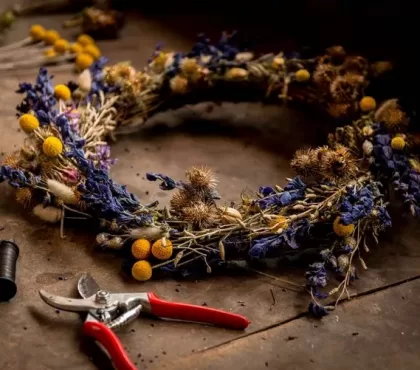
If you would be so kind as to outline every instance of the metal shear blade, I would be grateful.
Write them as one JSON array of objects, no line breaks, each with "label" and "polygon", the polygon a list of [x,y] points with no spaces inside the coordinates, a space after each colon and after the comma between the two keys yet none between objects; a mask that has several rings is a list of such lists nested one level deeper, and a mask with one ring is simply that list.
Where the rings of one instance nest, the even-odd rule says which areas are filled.
[{"label": "metal shear blade", "polygon": [[78,281],[78,286],[77,284],[78,291],[81,297],[84,298],[88,298],[94,296],[100,289],[100,287],[93,277],[89,274],[83,274]]},{"label": "metal shear blade", "polygon": [[44,302],[45,302],[49,305],[61,310],[65,311],[78,312],[91,311],[89,310],[99,309],[104,307],[104,305],[95,301],[95,295],[85,299],[76,299],[58,296],[47,292],[41,289],[39,293]]}]

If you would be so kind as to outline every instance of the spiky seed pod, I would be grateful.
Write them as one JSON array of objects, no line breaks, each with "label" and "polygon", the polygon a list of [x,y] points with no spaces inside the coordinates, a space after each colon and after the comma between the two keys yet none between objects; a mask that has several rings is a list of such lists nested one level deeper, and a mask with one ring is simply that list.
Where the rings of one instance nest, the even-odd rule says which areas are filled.
[{"label": "spiky seed pod", "polygon": [[291,162],[291,167],[300,175],[305,177],[313,175],[317,173],[319,164],[317,156],[317,150],[311,149],[303,149],[296,151],[296,152]]},{"label": "spiky seed pod", "polygon": [[408,123],[408,118],[406,114],[400,109],[397,99],[390,99],[383,103],[378,109],[375,114],[375,120],[378,122],[383,122],[388,130],[394,132],[403,131],[407,127]]},{"label": "spiky seed pod", "polygon": [[185,189],[178,189],[173,195],[170,201],[171,208],[175,211],[177,212],[181,212],[183,208],[187,207],[193,200],[190,193]]},{"label": "spiky seed pod", "polygon": [[351,105],[347,103],[333,103],[329,104],[326,110],[328,114],[332,117],[336,119],[343,119],[349,116],[349,115],[351,111]]},{"label": "spiky seed pod", "polygon": [[350,73],[346,73],[345,75],[336,77],[331,84],[330,89],[331,95],[336,102],[350,102],[354,101],[357,97],[359,92],[360,87],[364,81],[363,76],[358,75]]},{"label": "spiky seed pod", "polygon": [[194,188],[202,188],[215,189],[218,182],[211,169],[207,167],[192,167],[186,171],[186,175],[189,180],[191,184]]},{"label": "spiky seed pod", "polygon": [[346,179],[355,176],[358,170],[354,162],[354,159],[350,152],[348,148],[340,145],[334,150],[325,149],[321,149],[318,156],[320,160],[320,175],[329,180],[336,181],[342,179]]},{"label": "spiky seed pod", "polygon": [[17,202],[26,208],[30,207],[32,203],[33,197],[33,191],[31,188],[25,187],[26,188],[17,189],[16,192],[16,198]]},{"label": "spiky seed pod", "polygon": [[326,52],[330,59],[334,64],[339,64],[343,63],[346,53],[345,49],[340,45],[336,45],[336,46],[329,47],[326,51]]},{"label": "spiky seed pod", "polygon": [[18,153],[13,153],[5,157],[3,164],[5,166],[9,166],[13,168],[15,168],[19,167],[20,159],[20,157]]},{"label": "spiky seed pod", "polygon": [[183,208],[182,213],[186,221],[191,223],[194,227],[201,228],[199,229],[208,227],[214,223],[215,219],[211,207],[203,202],[198,202],[190,206]]},{"label": "spiky seed pod", "polygon": [[316,68],[313,74],[314,83],[323,88],[329,88],[329,87],[332,82],[337,76],[337,68],[331,64],[319,63]]}]

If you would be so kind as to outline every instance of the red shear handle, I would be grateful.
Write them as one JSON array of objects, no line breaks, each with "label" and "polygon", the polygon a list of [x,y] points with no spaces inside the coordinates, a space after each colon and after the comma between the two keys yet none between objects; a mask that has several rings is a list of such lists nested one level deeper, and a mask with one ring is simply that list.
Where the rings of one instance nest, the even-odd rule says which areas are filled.
[{"label": "red shear handle", "polygon": [[87,335],[94,338],[96,340],[104,347],[110,356],[112,361],[115,366],[117,370],[137,370],[136,366],[132,363],[120,341],[113,331],[104,324],[99,322],[93,322],[89,321],[84,323],[83,332]]},{"label": "red shear handle", "polygon": [[241,330],[247,328],[250,323],[246,317],[239,315],[207,307],[167,301],[161,299],[153,293],[148,293],[148,297],[151,305],[151,314],[157,316],[157,317],[196,322],[212,324],[223,327]]}]

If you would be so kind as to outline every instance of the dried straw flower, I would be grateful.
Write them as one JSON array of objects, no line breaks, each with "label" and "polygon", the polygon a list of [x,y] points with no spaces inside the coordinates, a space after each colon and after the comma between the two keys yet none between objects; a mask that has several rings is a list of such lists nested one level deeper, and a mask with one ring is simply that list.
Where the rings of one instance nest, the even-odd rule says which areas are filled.
[{"label": "dried straw flower", "polygon": [[314,175],[318,172],[319,168],[318,153],[316,149],[303,149],[296,151],[296,152],[291,162],[291,167],[300,175],[304,177]]},{"label": "dried straw flower", "polygon": [[194,188],[203,189],[201,188],[215,189],[217,185],[218,181],[214,175],[212,170],[207,167],[192,167],[186,171],[186,175],[189,180],[191,184]]},{"label": "dried straw flower", "polygon": [[33,191],[31,188],[25,187],[26,188],[21,188],[16,190],[16,194],[15,194],[17,202],[26,208],[31,206],[31,205],[33,198]]},{"label": "dried straw flower", "polygon": [[363,76],[351,73],[347,73],[343,76],[339,76],[335,78],[331,84],[330,88],[330,92],[333,98],[337,102],[349,102],[353,101],[358,97],[359,89],[364,80]]},{"label": "dried straw flower", "polygon": [[191,223],[194,227],[201,228],[206,228],[212,225],[215,221],[213,212],[212,207],[203,202],[200,201],[195,203],[188,207],[183,208],[182,212],[185,220]]},{"label": "dried straw flower", "polygon": [[313,79],[315,83],[316,84],[321,87],[325,88],[329,88],[330,85],[337,75],[337,68],[331,64],[319,63],[316,68],[313,74]]}]

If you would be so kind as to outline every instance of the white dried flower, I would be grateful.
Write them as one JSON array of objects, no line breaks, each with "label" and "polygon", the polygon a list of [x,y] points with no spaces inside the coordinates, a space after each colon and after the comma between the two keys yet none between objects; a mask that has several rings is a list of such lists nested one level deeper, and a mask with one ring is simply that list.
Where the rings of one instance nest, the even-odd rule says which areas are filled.
[{"label": "white dried flower", "polygon": [[254,54],[251,52],[241,52],[237,54],[236,53],[235,60],[241,63],[247,62],[251,61],[254,57]]},{"label": "white dried flower", "polygon": [[367,140],[365,140],[362,146],[364,154],[369,157],[373,150],[373,145],[371,141]]},{"label": "white dried flower", "polygon": [[224,224],[228,224],[237,223],[237,222],[242,220],[242,216],[240,212],[237,210],[233,208],[229,207],[218,207],[218,209],[222,212],[221,216],[221,220]]},{"label": "white dried flower", "polygon": [[33,213],[38,217],[44,221],[51,223],[55,223],[61,220],[62,216],[62,210],[52,206],[50,206],[44,207],[41,203],[33,208]]},{"label": "white dried flower", "polygon": [[201,63],[203,64],[207,64],[211,61],[212,57],[211,55],[201,55],[200,58]]},{"label": "white dried flower", "polygon": [[108,242],[110,235],[106,233],[99,233],[96,237],[96,241],[98,245],[103,245]]},{"label": "white dried flower", "polygon": [[51,192],[52,193],[58,198],[62,200],[65,204],[77,204],[79,200],[78,198],[72,189],[66,185],[62,183],[55,180],[48,179],[47,182],[48,187]]},{"label": "white dried flower", "polygon": [[85,92],[89,92],[91,88],[92,82],[92,77],[90,72],[89,69],[86,69],[79,75],[78,80],[77,82],[80,89]]},{"label": "white dried flower", "polygon": [[124,239],[118,236],[114,237],[107,243],[107,245],[108,247],[112,249],[118,250],[122,248],[124,243]]},{"label": "white dried flower", "polygon": [[169,233],[166,229],[156,226],[144,226],[144,227],[133,229],[130,232],[130,237],[135,239],[139,239],[156,240],[164,238],[164,237],[169,238]]}]

